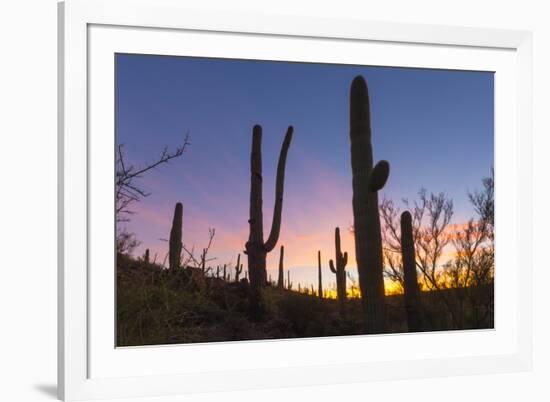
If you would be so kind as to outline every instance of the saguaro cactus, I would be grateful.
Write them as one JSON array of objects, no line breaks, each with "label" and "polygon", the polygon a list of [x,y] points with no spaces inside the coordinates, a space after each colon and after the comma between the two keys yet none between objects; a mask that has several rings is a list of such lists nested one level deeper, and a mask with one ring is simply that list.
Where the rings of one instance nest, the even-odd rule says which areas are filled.
[{"label": "saguaro cactus", "polygon": [[340,231],[338,227],[336,227],[335,232],[335,262],[331,259],[329,263],[330,270],[336,275],[337,283],[337,296],[339,304],[340,311],[343,315],[344,309],[344,305],[346,298],[346,275],[345,268],[347,264],[348,260],[348,253],[346,252],[342,253],[341,248],[341,244]]},{"label": "saguaro cactus", "polygon": [[257,319],[261,314],[261,288],[267,283],[266,260],[267,253],[273,250],[277,243],[280,232],[283,198],[285,169],[288,150],[291,142],[293,131],[292,126],[288,127],[279,156],[276,181],[275,200],[271,230],[268,239],[264,242],[263,229],[262,192],[263,177],[262,172],[262,157],[261,150],[262,128],[256,124],[253,129],[251,157],[251,189],[250,193],[249,238],[245,246],[245,252],[248,257],[248,266],[251,289],[249,301],[252,316]]},{"label": "saguaro cactus", "polygon": [[240,252],[238,255],[237,263],[235,267],[235,282],[237,282],[239,281],[239,277],[241,273],[243,268],[242,269],[242,264],[240,264]]},{"label": "saguaro cactus", "polygon": [[290,290],[292,289],[293,284],[290,280],[290,270],[287,270],[287,289]]},{"label": "saguaro cactus", "polygon": [[150,254],[149,249],[146,249],[144,256],[144,262],[145,264],[149,264],[150,262]]},{"label": "saguaro cactus", "polygon": [[285,246],[281,245],[280,250],[279,266],[278,273],[278,281],[277,286],[282,289],[284,286],[284,247]]},{"label": "saguaro cactus", "polygon": [[404,294],[407,317],[407,323],[410,331],[420,331],[424,329],[420,309],[420,304],[418,296],[419,292],[418,286],[415,255],[415,251],[413,235],[412,221],[412,217],[409,211],[404,211],[401,215],[401,240],[402,256],[404,275]]},{"label": "saguaro cactus", "polygon": [[178,202],[175,207],[172,225],[170,233],[169,246],[169,269],[175,269],[179,267],[182,247],[182,222],[183,208],[182,204]]},{"label": "saguaro cactus", "polygon": [[323,299],[322,276],[321,263],[321,252],[322,251],[318,250],[318,297],[321,299]]},{"label": "saguaro cactus", "polygon": [[370,333],[379,333],[385,331],[385,307],[384,300],[385,294],[383,276],[383,261],[378,200],[378,191],[384,187],[389,175],[389,162],[381,160],[373,167],[373,153],[371,139],[370,104],[367,84],[363,77],[357,76],[352,82],[350,94],[350,125],[351,159],[353,178],[353,204],[356,256],[365,322],[365,332]]}]

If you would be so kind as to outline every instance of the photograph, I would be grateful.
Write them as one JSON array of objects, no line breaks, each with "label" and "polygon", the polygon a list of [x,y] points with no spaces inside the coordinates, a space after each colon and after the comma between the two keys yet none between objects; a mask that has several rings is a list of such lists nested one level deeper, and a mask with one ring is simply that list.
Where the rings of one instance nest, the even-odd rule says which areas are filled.
[{"label": "photograph", "polygon": [[116,347],[308,338],[445,331],[494,330],[495,233],[494,214],[494,72],[383,66],[115,53],[114,231]]}]

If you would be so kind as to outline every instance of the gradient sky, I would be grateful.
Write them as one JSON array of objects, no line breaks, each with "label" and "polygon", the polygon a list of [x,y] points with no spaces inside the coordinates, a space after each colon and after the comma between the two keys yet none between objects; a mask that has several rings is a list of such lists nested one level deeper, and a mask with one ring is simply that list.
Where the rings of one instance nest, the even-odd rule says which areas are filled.
[{"label": "gradient sky", "polygon": [[[316,252],[321,248],[325,283],[327,287],[335,280],[328,268],[328,258],[334,258],[334,228],[339,225],[343,233],[342,246],[350,255],[349,272],[356,274],[353,239],[348,230],[352,223],[352,200],[349,142],[349,87],[354,76],[362,74],[368,82],[371,104],[374,158],[388,160],[391,165],[391,175],[381,194],[398,202],[404,197],[414,199],[421,186],[433,192],[444,192],[453,199],[455,207],[454,223],[462,223],[474,215],[466,192],[480,187],[482,178],[489,175],[493,162],[493,73],[478,72],[256,61],[120,54],[116,58],[116,142],[124,144],[127,161],[139,166],[154,160],[165,146],[177,147],[188,131],[191,143],[183,157],[148,173],[138,184],[152,194],[133,207],[136,213],[125,226],[143,242],[134,254],[141,255],[146,247],[162,261],[167,251],[167,243],[159,239],[168,238],[175,202],[183,202],[183,243],[200,251],[206,245],[209,226],[217,229],[210,256],[218,259],[211,264],[234,263],[248,237],[249,164],[252,128],[255,123],[263,126],[264,232],[267,238],[271,225],[277,159],[287,126],[293,124],[295,131],[287,162],[281,235],[278,245],[285,244],[285,268],[290,268],[295,285],[316,283]],[[268,273],[277,278],[278,250],[268,254]]]}]

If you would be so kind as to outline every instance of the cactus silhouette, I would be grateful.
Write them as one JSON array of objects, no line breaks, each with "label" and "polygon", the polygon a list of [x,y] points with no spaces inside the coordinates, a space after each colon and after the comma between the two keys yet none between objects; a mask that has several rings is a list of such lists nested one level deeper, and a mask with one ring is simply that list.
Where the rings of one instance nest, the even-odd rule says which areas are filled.
[{"label": "cactus silhouette", "polygon": [[278,282],[277,284],[278,288],[284,288],[284,261],[284,247],[285,246],[281,245],[280,250],[279,264],[278,275]]},{"label": "cactus silhouette", "polygon": [[203,275],[205,274],[206,270],[206,256],[207,250],[205,249],[204,248],[201,254],[201,268]]},{"label": "cactus silhouette", "polygon": [[223,268],[223,280],[226,281],[227,279],[226,263],[225,265],[224,263]]},{"label": "cactus silhouette", "polygon": [[329,262],[330,270],[336,275],[337,285],[337,297],[341,314],[345,313],[344,312],[344,305],[346,298],[346,275],[345,268],[347,264],[348,260],[348,252],[342,253],[341,248],[340,230],[336,226],[335,233],[335,264],[332,258]]},{"label": "cactus silhouette", "polygon": [[238,255],[237,263],[235,267],[235,282],[237,282],[239,281],[239,277],[242,272],[242,264],[240,264],[240,252]]},{"label": "cactus silhouette", "polygon": [[277,243],[280,234],[286,160],[293,133],[293,127],[289,126],[283,142],[279,157],[277,169],[274,210],[271,229],[268,239],[264,241],[263,229],[262,190],[263,179],[262,172],[262,154],[261,149],[262,129],[258,124],[253,127],[250,171],[251,175],[249,230],[249,238],[245,246],[245,252],[248,257],[248,264],[250,287],[249,299],[250,311],[252,318],[257,319],[262,315],[263,309],[261,305],[261,288],[266,285],[267,278],[266,263],[267,253],[273,250]]},{"label": "cactus silhouette", "polygon": [[220,268],[219,264],[216,269],[216,278],[219,278]]},{"label": "cactus silhouette", "polygon": [[287,270],[287,288],[288,290],[292,290],[293,283],[290,280],[290,270]]},{"label": "cactus silhouette", "polygon": [[318,297],[321,299],[323,299],[322,280],[321,260],[321,252],[322,251],[318,250]]},{"label": "cactus silhouette", "polygon": [[378,191],[384,187],[389,175],[389,162],[381,160],[373,167],[373,153],[371,139],[370,104],[367,84],[363,77],[357,76],[352,83],[350,93],[350,126],[351,160],[353,179],[353,206],[356,256],[363,309],[365,329],[366,333],[379,333],[385,331],[385,294],[383,276],[383,264],[382,247],[378,199]]},{"label": "cactus silhouette", "polygon": [[179,267],[182,247],[182,222],[183,208],[182,204],[178,202],[175,207],[172,225],[170,233],[169,244],[169,269],[175,269]]},{"label": "cactus silhouette", "polygon": [[149,249],[146,249],[144,257],[144,260],[145,264],[149,264],[150,262],[150,256]]},{"label": "cactus silhouette", "polygon": [[418,286],[416,266],[415,252],[412,223],[412,217],[409,211],[404,211],[401,215],[401,238],[402,256],[404,276],[404,294],[407,317],[407,322],[409,331],[419,331],[423,329],[423,322],[420,310],[419,291]]}]

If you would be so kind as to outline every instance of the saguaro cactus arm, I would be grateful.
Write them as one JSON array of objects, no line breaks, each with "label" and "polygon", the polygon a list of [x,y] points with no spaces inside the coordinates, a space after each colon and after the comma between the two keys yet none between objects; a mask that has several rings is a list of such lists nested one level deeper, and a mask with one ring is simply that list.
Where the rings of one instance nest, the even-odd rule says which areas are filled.
[{"label": "saguaro cactus arm", "polygon": [[336,267],[335,267],[332,259],[330,259],[329,262],[329,266],[331,271],[335,274],[337,273]]},{"label": "saguaro cactus arm", "polygon": [[273,213],[272,227],[268,238],[264,245],[265,251],[270,252],[275,246],[278,240],[280,232],[282,208],[283,203],[284,183],[286,161],[289,147],[292,139],[293,131],[293,127],[289,126],[283,142],[278,162],[276,183],[275,202]]},{"label": "saguaro cactus arm", "polygon": [[381,190],[384,186],[389,176],[390,170],[390,166],[388,162],[384,160],[380,160],[375,166],[371,172],[369,176],[369,187],[370,191],[375,192]]},{"label": "saguaro cactus arm", "polygon": [[340,255],[340,258],[336,256],[337,260],[336,265],[335,267],[333,260],[331,258],[329,261],[329,266],[332,272],[335,274],[338,272],[340,266],[344,268],[346,267],[348,260],[348,253],[346,252],[342,255]]}]

